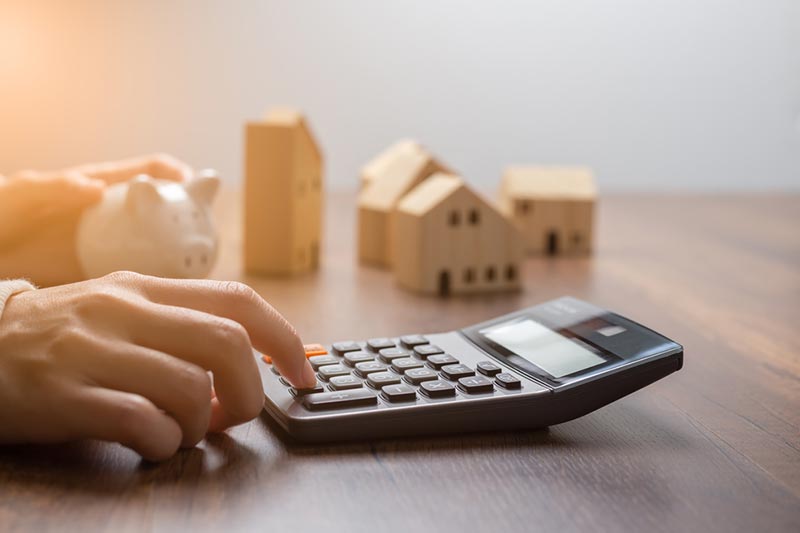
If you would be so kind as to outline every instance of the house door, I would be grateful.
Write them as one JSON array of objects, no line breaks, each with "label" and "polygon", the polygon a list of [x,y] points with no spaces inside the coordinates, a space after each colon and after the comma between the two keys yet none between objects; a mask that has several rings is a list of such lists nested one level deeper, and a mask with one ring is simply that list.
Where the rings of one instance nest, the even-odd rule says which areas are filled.
[{"label": "house door", "polygon": [[555,255],[558,251],[558,236],[555,230],[550,230],[547,235],[546,250],[548,255]]},{"label": "house door", "polygon": [[450,293],[450,272],[447,270],[441,270],[439,277],[439,296],[448,296]]}]

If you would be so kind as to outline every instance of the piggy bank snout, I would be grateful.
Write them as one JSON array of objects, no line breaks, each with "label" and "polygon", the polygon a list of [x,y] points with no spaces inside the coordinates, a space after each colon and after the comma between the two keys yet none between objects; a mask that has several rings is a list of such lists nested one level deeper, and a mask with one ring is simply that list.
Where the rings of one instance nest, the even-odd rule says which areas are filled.
[{"label": "piggy bank snout", "polygon": [[216,245],[212,238],[202,237],[204,238],[195,238],[185,241],[177,251],[180,262],[179,267],[184,277],[205,277],[210,271],[213,266],[216,255]]}]

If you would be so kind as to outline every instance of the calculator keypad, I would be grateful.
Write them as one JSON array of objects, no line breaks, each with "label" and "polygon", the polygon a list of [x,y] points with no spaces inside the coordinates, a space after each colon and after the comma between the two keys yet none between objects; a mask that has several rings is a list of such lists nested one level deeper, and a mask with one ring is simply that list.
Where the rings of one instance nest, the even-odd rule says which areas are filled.
[{"label": "calculator keypad", "polygon": [[[279,378],[296,400],[309,410],[327,410],[378,405],[380,399],[386,405],[413,405],[420,397],[433,401],[452,400],[458,397],[475,397],[514,393],[522,389],[522,382],[518,377],[491,361],[481,361],[473,368],[460,362],[458,358],[431,344],[422,335],[408,335],[398,339],[376,338],[363,342],[346,341],[332,344],[330,353],[308,356],[309,361],[321,380],[311,389],[295,389],[283,376]],[[270,365],[274,373],[280,376],[274,366]]]}]

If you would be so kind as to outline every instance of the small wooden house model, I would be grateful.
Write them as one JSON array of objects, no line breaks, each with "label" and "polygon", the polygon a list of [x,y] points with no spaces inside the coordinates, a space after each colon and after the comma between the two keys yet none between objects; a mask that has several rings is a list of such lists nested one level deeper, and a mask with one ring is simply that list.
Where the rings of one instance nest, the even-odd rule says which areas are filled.
[{"label": "small wooden house model", "polygon": [[503,176],[500,194],[500,203],[503,213],[514,221],[523,234],[526,254],[590,253],[592,247],[593,235],[593,215],[596,196],[596,188],[591,170],[584,167],[563,167],[532,166],[508,168]]},{"label": "small wooden house model", "polygon": [[358,199],[358,257],[364,263],[387,267],[391,266],[390,224],[391,213],[403,196],[434,173],[446,169],[425,148],[415,143],[405,147],[380,165],[380,171],[371,178],[370,182],[360,193]]},{"label": "small wooden house model", "polygon": [[289,275],[317,269],[320,254],[323,183],[323,159],[316,141],[303,115],[298,110],[278,109],[270,112],[264,120],[247,123],[245,130],[245,178],[244,265],[249,273],[271,275]]},{"label": "small wooden house model", "polygon": [[445,295],[515,289],[520,287],[520,267],[523,254],[521,236],[512,223],[471,189],[457,176],[437,173],[417,186],[396,205],[392,227],[393,267],[395,278],[402,286],[419,292]]}]

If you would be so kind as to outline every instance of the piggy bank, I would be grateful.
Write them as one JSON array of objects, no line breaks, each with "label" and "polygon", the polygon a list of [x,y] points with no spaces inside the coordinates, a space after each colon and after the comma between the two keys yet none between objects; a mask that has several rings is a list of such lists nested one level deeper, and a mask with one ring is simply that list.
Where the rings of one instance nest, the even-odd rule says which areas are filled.
[{"label": "piggy bank", "polygon": [[210,208],[219,186],[219,179],[214,171],[203,171],[193,179],[183,183],[155,179],[146,175],[140,175],[129,181],[112,185],[107,188],[101,201],[84,212],[79,222],[76,242],[78,258],[85,277],[94,278],[119,270],[128,270],[155,276],[175,278],[201,278],[208,275],[214,264],[217,252],[217,240]]}]

